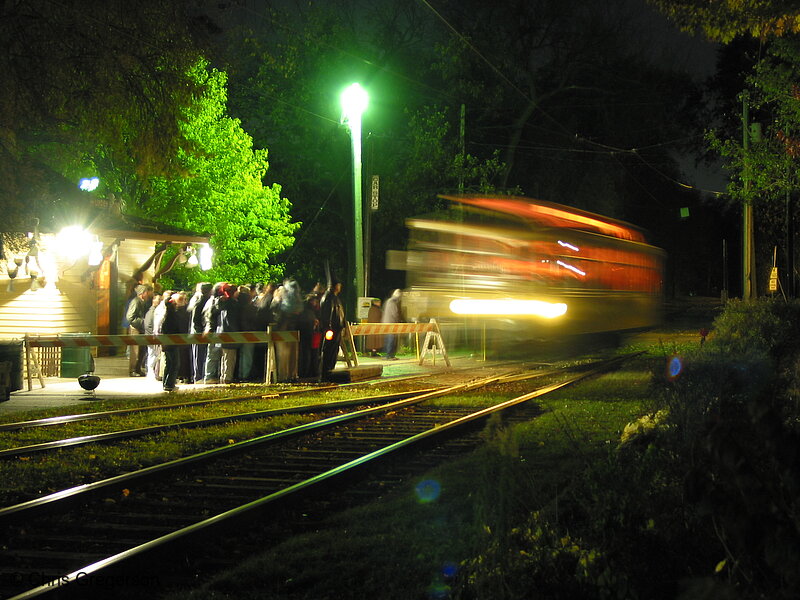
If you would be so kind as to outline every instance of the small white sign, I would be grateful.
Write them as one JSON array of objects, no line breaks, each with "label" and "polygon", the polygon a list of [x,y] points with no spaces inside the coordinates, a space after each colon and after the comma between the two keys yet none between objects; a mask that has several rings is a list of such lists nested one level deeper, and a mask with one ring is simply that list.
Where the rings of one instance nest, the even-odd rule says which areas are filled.
[{"label": "small white sign", "polygon": [[377,211],[379,207],[379,175],[373,175],[371,182],[371,200],[370,207],[372,211]]}]

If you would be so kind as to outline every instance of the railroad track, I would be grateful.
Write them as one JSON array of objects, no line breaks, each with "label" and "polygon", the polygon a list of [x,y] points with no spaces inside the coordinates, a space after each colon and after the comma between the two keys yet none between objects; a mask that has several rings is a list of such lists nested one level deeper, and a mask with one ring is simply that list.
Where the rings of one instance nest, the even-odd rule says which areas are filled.
[{"label": "railroad track", "polygon": [[[407,391],[370,395],[354,399],[238,413],[129,429],[106,431],[101,433],[67,437],[48,441],[0,449],[0,460],[7,459],[66,448],[90,444],[108,443],[133,438],[157,434],[179,429],[189,429],[263,419],[292,414],[297,415],[318,414],[350,408],[384,403],[433,391],[438,388],[430,387]],[[20,431],[58,425],[90,421],[103,421],[138,413],[158,411],[172,411],[239,402],[257,399],[269,399],[300,394],[309,396],[357,384],[345,384],[341,386],[333,385],[272,393],[229,397],[164,405],[158,405],[45,418],[19,422],[0,424],[0,431]],[[522,375],[526,378],[545,377],[564,370],[546,369]],[[514,370],[506,374],[507,382],[512,381]],[[571,370],[579,370],[586,367],[582,365]],[[420,375],[404,379],[420,379]]]},{"label": "railroad track", "polygon": [[[463,393],[505,380],[519,383],[530,373],[485,378],[373,407],[350,412],[90,484],[83,485],[0,510],[0,524],[6,540],[0,553],[0,594],[17,599],[41,597],[87,597],[89,591],[106,598],[112,591],[118,599],[123,589],[132,590],[141,598],[140,580],[156,578],[161,587],[176,571],[155,570],[154,564],[165,564],[165,557],[179,554],[175,549],[206,545],[212,537],[240,541],[242,523],[245,529],[279,511],[290,497],[293,505],[312,494],[373,467],[376,463],[420,447],[438,446],[439,454],[464,451],[464,442],[442,442],[481,423],[490,414],[527,406],[530,399],[613,367],[621,359],[617,359],[481,411],[431,405],[434,399]],[[536,408],[526,408],[521,418],[532,418]],[[421,464],[426,466],[433,456],[428,449]],[[405,458],[402,467],[408,469],[413,465]],[[205,561],[220,562],[219,556]]]}]

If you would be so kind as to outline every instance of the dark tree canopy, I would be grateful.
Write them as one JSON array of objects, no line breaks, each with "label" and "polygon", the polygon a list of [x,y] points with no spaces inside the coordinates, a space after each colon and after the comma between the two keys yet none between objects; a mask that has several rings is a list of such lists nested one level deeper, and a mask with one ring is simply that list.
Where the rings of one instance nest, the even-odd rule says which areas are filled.
[{"label": "dark tree canopy", "polygon": [[204,25],[192,17],[190,1],[140,0],[133,11],[129,2],[114,0],[80,0],[69,2],[42,0],[11,0],[0,3],[0,70],[3,74],[3,84],[0,88],[0,195],[10,217],[23,227],[31,209],[42,215],[66,189],[66,181],[57,175],[62,154],[72,159],[99,144],[127,156],[133,169],[142,174],[175,174],[177,165],[172,161],[179,149],[188,150],[191,146],[179,127],[181,111],[192,103],[199,89],[188,73],[199,57],[198,44]]}]

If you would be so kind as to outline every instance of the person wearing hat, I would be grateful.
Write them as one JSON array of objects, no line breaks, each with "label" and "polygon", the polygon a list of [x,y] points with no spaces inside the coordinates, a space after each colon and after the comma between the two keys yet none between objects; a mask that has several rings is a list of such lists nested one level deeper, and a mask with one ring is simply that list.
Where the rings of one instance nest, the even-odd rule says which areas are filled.
[{"label": "person wearing hat", "polygon": [[[136,295],[130,300],[126,313],[126,320],[128,321],[131,334],[144,334],[144,318],[152,302],[153,292],[152,286],[144,284],[140,284],[136,286],[134,291]],[[130,346],[130,359],[129,364],[130,376],[135,376],[140,377],[145,376],[147,349],[146,345]]]}]

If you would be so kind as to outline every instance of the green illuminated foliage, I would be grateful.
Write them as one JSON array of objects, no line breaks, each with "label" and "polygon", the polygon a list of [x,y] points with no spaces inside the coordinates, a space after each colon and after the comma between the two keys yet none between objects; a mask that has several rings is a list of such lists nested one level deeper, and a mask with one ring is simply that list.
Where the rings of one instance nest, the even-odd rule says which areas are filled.
[{"label": "green illuminated foliage", "polygon": [[715,1],[701,0],[648,0],[675,21],[681,30],[692,33],[701,32],[709,39],[727,43],[739,35],[749,35],[757,38],[780,37],[800,32],[800,4],[795,0],[719,0]]},{"label": "green illuminated foliage", "polygon": [[732,132],[733,138],[725,137],[723,133],[715,131],[709,134],[710,145],[726,159],[726,166],[733,176],[727,192],[737,200],[750,200],[766,211],[782,207],[787,193],[796,190],[800,184],[800,171],[796,162],[800,154],[800,90],[797,83],[800,79],[800,42],[792,36],[771,43],[762,61],[757,63],[746,80],[747,91],[743,94],[750,109],[750,123],[757,123],[761,128],[760,138],[749,134],[748,149],[744,149],[741,132]]},{"label": "green illuminated foliage", "polygon": [[292,234],[299,225],[290,223],[289,202],[281,196],[280,185],[265,186],[262,181],[268,168],[267,151],[253,148],[252,138],[243,130],[239,121],[226,115],[226,75],[201,62],[192,69],[191,75],[196,84],[206,91],[196,104],[186,111],[180,123],[181,133],[196,149],[192,152],[178,150],[176,164],[188,176],[171,178],[159,177],[147,179],[127,189],[138,194],[127,193],[122,181],[118,182],[121,193],[131,199],[129,209],[143,216],[198,232],[212,234],[211,244],[215,251],[214,270],[205,273],[179,272],[184,277],[200,277],[244,283],[275,279],[281,275],[281,267],[269,264],[270,258],[289,247],[293,241]]}]

